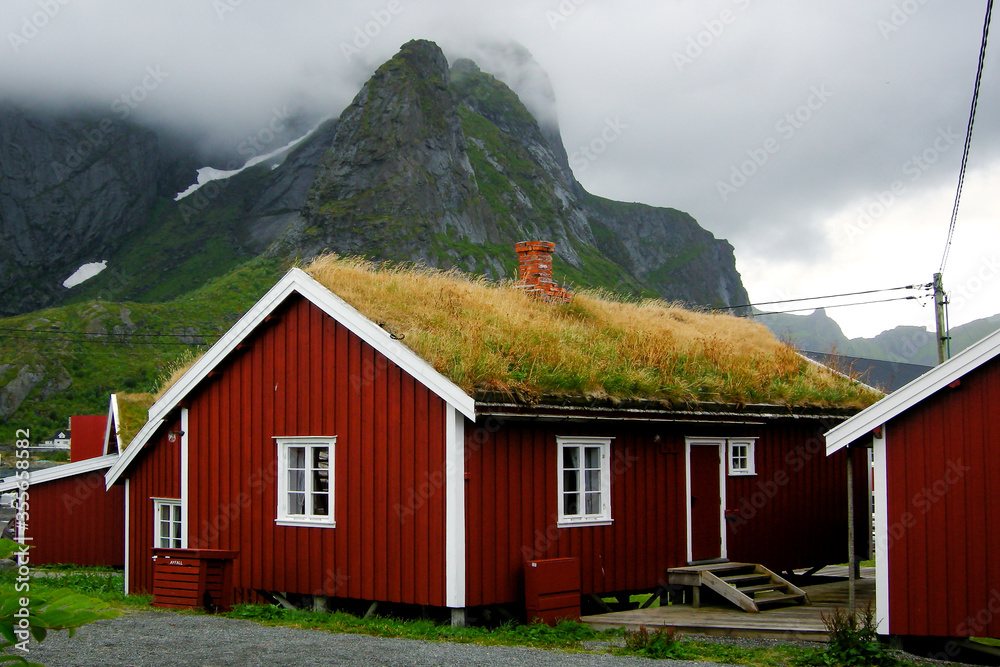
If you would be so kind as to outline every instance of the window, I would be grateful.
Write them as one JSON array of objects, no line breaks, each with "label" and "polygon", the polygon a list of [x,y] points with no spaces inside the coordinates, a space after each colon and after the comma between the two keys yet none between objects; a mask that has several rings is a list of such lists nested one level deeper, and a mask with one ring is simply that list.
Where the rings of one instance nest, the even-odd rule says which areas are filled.
[{"label": "window", "polygon": [[755,475],[755,441],[752,439],[730,439],[728,442],[728,471],[730,476],[749,475]]},{"label": "window", "polygon": [[597,524],[606,525],[611,523],[610,492],[610,438],[575,437],[558,437],[558,499],[559,507],[558,524],[562,527],[581,524],[593,525]]},{"label": "window", "polygon": [[182,522],[181,501],[174,499],[154,499],[154,511],[155,515],[154,528],[154,547],[163,548],[182,548]]},{"label": "window", "polygon": [[280,525],[305,526],[335,526],[333,507],[333,469],[335,438],[291,438],[276,438],[278,450],[278,502],[276,523]]}]

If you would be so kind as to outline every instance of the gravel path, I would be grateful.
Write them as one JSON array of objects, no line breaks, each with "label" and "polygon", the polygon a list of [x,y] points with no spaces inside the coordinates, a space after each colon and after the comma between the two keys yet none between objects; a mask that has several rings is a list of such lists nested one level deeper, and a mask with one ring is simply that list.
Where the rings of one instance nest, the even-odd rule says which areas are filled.
[{"label": "gravel path", "polygon": [[682,661],[651,661],[634,657],[573,653],[516,647],[493,646],[380,638],[362,635],[333,634],[323,631],[263,626],[252,622],[211,616],[162,612],[135,612],[110,620],[102,620],[80,628],[75,637],[69,638],[66,632],[52,633],[42,644],[33,644],[28,659],[52,667],[188,667],[271,666],[310,667],[325,665],[390,665],[482,667],[525,665],[554,666],[571,665],[602,667],[606,666],[654,664],[661,667],[704,666],[711,664]]}]

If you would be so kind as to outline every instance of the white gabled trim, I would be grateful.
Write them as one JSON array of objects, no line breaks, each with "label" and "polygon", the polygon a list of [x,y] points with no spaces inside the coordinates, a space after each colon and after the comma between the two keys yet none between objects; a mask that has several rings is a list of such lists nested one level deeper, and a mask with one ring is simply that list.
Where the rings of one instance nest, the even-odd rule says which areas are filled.
[{"label": "white gabled trim", "polygon": [[125,529],[124,536],[124,594],[129,595],[130,556],[130,480],[126,477],[124,493],[125,494],[124,503],[124,525]]},{"label": "white gabled trim", "polygon": [[187,549],[189,545],[189,537],[190,527],[188,519],[189,511],[189,408],[181,408],[180,423],[181,434],[180,439],[180,490],[181,512],[181,549]]},{"label": "white gabled trim", "polygon": [[687,526],[687,562],[693,562],[693,543],[691,492],[691,446],[717,446],[719,451],[720,523],[720,558],[727,558],[727,534],[725,522],[726,494],[726,471],[728,466],[726,460],[726,438],[685,438],[685,471],[686,479],[685,486],[686,494],[685,498]]},{"label": "white gabled trim", "polygon": [[876,540],[875,549],[876,583],[876,604],[875,609],[878,634],[888,635],[890,614],[889,599],[889,522],[887,505],[888,501],[888,476],[887,472],[888,454],[886,443],[886,429],[883,425],[880,438],[877,434],[873,439],[875,512],[875,528]]},{"label": "white gabled trim", "polygon": [[[300,269],[292,268],[252,307],[172,386],[149,409],[149,423],[164,419],[181,401],[191,391],[277,308],[293,293],[300,294],[428,388],[448,404],[470,419],[475,420],[475,403],[474,399],[386,331]],[[133,460],[152,433],[144,427],[123,453],[121,464],[108,473],[107,484],[112,485]]]},{"label": "white gabled trim", "polygon": [[[61,465],[36,472],[31,472],[29,482],[31,486],[46,482],[58,480],[77,475],[101,470],[112,467],[119,458],[118,455],[107,455]],[[0,481],[0,492],[10,491],[16,489],[22,480],[18,480],[15,475]]]},{"label": "white gabled trim", "polygon": [[465,474],[465,416],[449,404],[446,409],[445,455],[445,556],[446,606],[453,608],[464,608],[466,604],[466,557]]},{"label": "white gabled trim", "polygon": [[[120,421],[120,411],[117,399],[117,394],[112,393],[110,396],[108,414],[105,432],[103,451],[104,455],[115,454],[120,454],[122,450],[122,443],[120,435],[121,422]],[[109,452],[109,443],[113,434],[117,445],[115,452]]]},{"label": "white gabled trim", "polygon": [[125,449],[124,453],[117,457],[117,461],[105,475],[106,488],[110,489],[114,484],[130,463],[138,454],[146,443],[159,428],[165,423],[165,419],[147,421],[132,441],[130,446]]},{"label": "white gabled trim", "polygon": [[1000,331],[996,331],[944,363],[939,365],[826,433],[826,449],[828,456],[866,435],[921,401],[982,365],[1000,355]]}]

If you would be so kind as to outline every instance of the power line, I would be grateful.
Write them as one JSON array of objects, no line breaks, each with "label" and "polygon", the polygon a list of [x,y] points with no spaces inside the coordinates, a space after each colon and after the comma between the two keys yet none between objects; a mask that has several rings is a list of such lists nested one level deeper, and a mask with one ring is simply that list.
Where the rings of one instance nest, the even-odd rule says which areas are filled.
[{"label": "power line", "polygon": [[[180,332],[172,334],[162,333],[91,332],[79,331],[44,330],[17,328],[0,328],[0,338],[31,340],[36,340],[40,337],[54,343],[77,343],[109,345],[113,344],[124,345],[144,343],[161,346],[184,346],[188,347],[205,345],[219,338],[219,334],[211,334]],[[176,339],[184,337],[200,340],[202,342],[185,342]]]},{"label": "power line", "polygon": [[993,1],[988,0],[975,84],[959,176],[958,185],[945,246],[940,266],[939,273],[943,273],[949,256],[956,224],[960,201],[971,143],[976,112],[986,53]]},{"label": "power line", "polygon": [[[713,308],[714,311],[721,311],[780,304],[787,303],[794,303],[841,297],[856,296],[887,292],[906,290],[924,289],[928,289],[932,287],[933,283],[926,284],[915,284],[891,288],[867,290],[862,291],[838,294],[782,300]],[[811,308],[806,308],[802,310],[808,310]],[[908,298],[917,298],[915,297],[905,297]]]},{"label": "power line", "polygon": [[[921,296],[914,296],[896,297],[887,299],[855,302],[854,303],[838,304],[821,307],[825,309],[852,306],[866,305],[908,300],[916,300],[924,298],[928,295]],[[800,312],[810,310],[816,310],[818,307],[808,307],[781,311],[753,313],[753,317],[757,317],[780,314]]]},{"label": "power line", "polygon": [[118,337],[123,338],[146,337],[163,337],[172,338],[183,336],[214,337],[217,338],[219,334],[211,334],[180,332],[174,333],[140,333],[118,332],[94,332],[63,330],[45,330],[21,328],[0,328],[0,334],[9,332],[30,334],[37,335],[56,335],[60,336],[69,335],[76,335],[90,337]]}]

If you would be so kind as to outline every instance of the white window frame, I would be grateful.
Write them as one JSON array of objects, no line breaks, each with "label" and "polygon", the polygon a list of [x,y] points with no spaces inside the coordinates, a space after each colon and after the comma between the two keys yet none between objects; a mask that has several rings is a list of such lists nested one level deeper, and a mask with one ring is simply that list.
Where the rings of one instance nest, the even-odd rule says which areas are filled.
[{"label": "white window frame", "polygon": [[[334,508],[335,490],[335,454],[336,436],[330,437],[274,437],[277,447],[278,467],[277,504],[276,525],[287,526],[322,527],[332,528],[336,527]],[[311,460],[310,454],[313,448],[328,448],[328,515],[315,515],[308,511],[309,505],[308,501],[312,494],[312,475],[307,473],[313,469],[308,467]],[[307,513],[303,514],[289,514],[288,503],[289,491],[288,487],[289,451],[293,447],[306,447],[306,471],[304,489]]]},{"label": "white window frame", "polygon": [[[182,503],[181,499],[159,498],[153,498],[154,503],[153,542],[154,548],[172,548],[176,549],[183,548],[185,528],[182,511]],[[171,508],[170,517],[166,522],[171,528],[169,537],[161,536],[161,528],[164,522],[161,516],[163,508]],[[180,528],[180,535],[174,537],[172,528],[176,525]],[[167,543],[163,544],[165,539]]]},{"label": "white window frame", "polygon": [[[756,475],[755,461],[755,448],[756,438],[731,438],[726,440],[727,452],[727,471],[729,476],[752,476]],[[734,447],[746,446],[746,467],[738,468],[734,465],[736,458],[734,455]]]},{"label": "white window frame", "polygon": [[[611,511],[611,437],[579,437],[557,436],[557,483],[558,527],[593,526],[611,525],[613,521]],[[571,447],[599,447],[601,451],[601,512],[597,514],[565,514],[564,489],[564,450]],[[584,492],[581,478],[580,493]],[[581,455],[581,466],[584,460]]]}]

